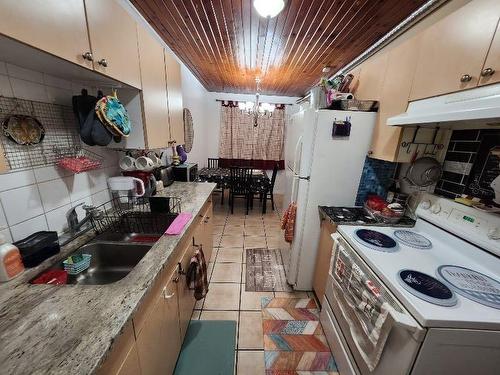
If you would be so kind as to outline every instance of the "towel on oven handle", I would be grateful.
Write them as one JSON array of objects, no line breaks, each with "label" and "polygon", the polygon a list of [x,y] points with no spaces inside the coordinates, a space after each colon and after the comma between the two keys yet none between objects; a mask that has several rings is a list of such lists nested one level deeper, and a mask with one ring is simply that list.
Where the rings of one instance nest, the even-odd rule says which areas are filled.
[{"label": "towel on oven handle", "polygon": [[334,277],[333,286],[334,295],[343,316],[349,325],[351,334],[358,351],[371,372],[376,368],[381,356],[388,337],[395,323],[393,307],[375,290],[370,287],[370,281],[347,253],[339,246],[334,258],[332,273]]}]

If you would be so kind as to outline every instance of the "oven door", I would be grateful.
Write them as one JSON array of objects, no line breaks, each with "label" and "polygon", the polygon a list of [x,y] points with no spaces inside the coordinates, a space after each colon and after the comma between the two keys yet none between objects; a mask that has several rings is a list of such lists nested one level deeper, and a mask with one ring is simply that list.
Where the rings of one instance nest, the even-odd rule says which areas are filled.
[{"label": "oven door", "polygon": [[[398,375],[409,374],[426,333],[425,329],[420,326],[417,322],[401,305],[382,282],[358,255],[355,251],[338,233],[334,233],[333,254],[327,284],[325,296],[326,302],[333,315],[328,318],[335,322],[337,334],[343,338],[340,342],[329,334],[330,328],[324,328],[331,346],[342,345],[342,350],[348,353],[347,357],[351,362],[352,368],[342,368],[342,360],[338,359],[339,365],[339,370],[342,375],[354,373],[377,375]],[[361,351],[361,346],[357,339],[356,333],[351,322],[356,315],[353,311],[347,311],[350,307],[337,301],[335,295],[343,292],[332,273],[335,256],[337,251],[342,251],[350,257],[355,265],[365,274],[382,298],[394,308],[392,315],[394,319],[394,323],[384,346],[379,361],[371,372]],[[322,324],[329,324],[326,320]],[[359,324],[364,324],[360,319]],[[341,351],[337,355],[342,356]],[[327,313],[322,315],[326,317]]]}]

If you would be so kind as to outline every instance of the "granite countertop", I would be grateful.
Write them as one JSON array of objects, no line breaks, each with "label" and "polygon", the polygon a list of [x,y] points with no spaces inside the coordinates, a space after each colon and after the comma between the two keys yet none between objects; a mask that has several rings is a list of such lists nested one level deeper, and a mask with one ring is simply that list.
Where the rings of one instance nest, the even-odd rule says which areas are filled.
[{"label": "granite countertop", "polygon": [[183,212],[193,213],[193,218],[179,236],[162,236],[144,257],[126,277],[114,283],[105,285],[68,285],[64,286],[42,285],[32,285],[27,283],[42,270],[63,259],[76,248],[92,238],[91,234],[70,243],[61,249],[61,253],[47,260],[37,267],[29,269],[16,279],[0,285],[0,361],[2,374],[86,374],[93,373],[105,359],[111,348],[113,342],[136,311],[157,277],[168,262],[172,253],[215,187],[213,183],[176,182],[164,190],[161,195],[180,197]]},{"label": "granite countertop", "polygon": [[[399,222],[394,224],[381,223],[372,218],[365,212],[363,207],[338,207],[318,206],[320,216],[325,219],[330,220],[333,224],[373,226],[390,227],[413,227],[415,224],[415,220],[407,216],[403,216]],[[342,215],[342,209],[347,213]],[[334,214],[340,212],[340,215],[336,215]],[[342,218],[338,217],[343,216]]]}]

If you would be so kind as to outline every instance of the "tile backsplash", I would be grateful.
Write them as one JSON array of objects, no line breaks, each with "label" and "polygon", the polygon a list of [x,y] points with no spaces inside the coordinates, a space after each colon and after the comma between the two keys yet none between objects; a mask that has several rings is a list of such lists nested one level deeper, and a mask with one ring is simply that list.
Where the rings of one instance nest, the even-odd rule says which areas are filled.
[{"label": "tile backsplash", "polygon": [[376,194],[385,198],[387,194],[387,188],[391,185],[391,181],[394,177],[397,165],[396,163],[366,157],[359,185],[355,205],[361,207],[369,194]]},{"label": "tile backsplash", "polygon": [[489,186],[492,180],[500,174],[500,167],[499,169],[500,158],[490,152],[495,148],[500,148],[500,129],[484,129],[482,130],[457,130],[453,131],[443,166],[443,174],[436,186],[435,193],[451,198],[466,194],[485,199],[491,199],[493,196],[493,191]]},{"label": "tile backsplash", "polygon": [[[103,168],[78,174],[74,174],[52,165],[34,168],[28,168],[0,174],[0,233],[5,236],[8,241],[15,241],[23,238],[36,231],[43,230],[54,230],[60,232],[66,230],[66,213],[69,209],[82,203],[98,205],[110,199],[107,183],[107,178],[119,174],[117,163],[118,153],[105,148],[85,147],[103,156]],[[80,93],[83,85],[77,82],[72,82],[42,73],[26,69],[0,61],[0,95],[39,102],[70,106],[72,96]],[[85,214],[80,206],[77,210],[80,220]],[[96,88],[85,87],[92,93]],[[75,122],[67,125],[76,126]]]},{"label": "tile backsplash", "polygon": [[[49,166],[0,174],[0,232],[10,241],[17,241],[36,231],[43,230],[52,230],[61,232],[67,229],[66,222],[66,213],[70,208],[82,203],[97,205],[104,203],[110,199],[107,183],[107,177],[119,174],[115,159],[112,163],[106,163],[102,169],[76,174],[67,173],[56,166]],[[77,209],[80,219],[85,215],[82,208]]]}]

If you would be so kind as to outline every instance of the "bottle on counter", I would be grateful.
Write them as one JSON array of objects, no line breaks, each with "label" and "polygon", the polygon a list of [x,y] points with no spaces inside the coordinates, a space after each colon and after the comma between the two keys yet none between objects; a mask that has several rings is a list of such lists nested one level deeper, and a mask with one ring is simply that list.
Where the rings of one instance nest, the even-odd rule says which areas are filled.
[{"label": "bottle on counter", "polygon": [[389,203],[393,203],[394,201],[395,196],[400,192],[399,183],[399,181],[395,179],[393,179],[391,185],[388,187],[387,192],[386,201]]},{"label": "bottle on counter", "polygon": [[5,240],[4,236],[0,235],[0,281],[3,282],[8,281],[14,278],[19,275],[24,271],[24,267],[19,249],[14,245],[9,243]]}]

